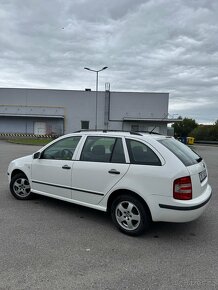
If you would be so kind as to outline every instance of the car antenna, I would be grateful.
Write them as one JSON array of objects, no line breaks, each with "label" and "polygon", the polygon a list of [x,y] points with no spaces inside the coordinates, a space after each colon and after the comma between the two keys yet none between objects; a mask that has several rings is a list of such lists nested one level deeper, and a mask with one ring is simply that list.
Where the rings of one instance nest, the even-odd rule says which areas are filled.
[{"label": "car antenna", "polygon": [[[167,114],[164,114],[163,118],[161,120],[162,122],[165,118],[166,120],[166,118],[169,114],[170,113],[165,113]],[[156,129],[157,125],[155,125],[153,129],[148,133],[151,134],[152,134],[155,129]]]}]

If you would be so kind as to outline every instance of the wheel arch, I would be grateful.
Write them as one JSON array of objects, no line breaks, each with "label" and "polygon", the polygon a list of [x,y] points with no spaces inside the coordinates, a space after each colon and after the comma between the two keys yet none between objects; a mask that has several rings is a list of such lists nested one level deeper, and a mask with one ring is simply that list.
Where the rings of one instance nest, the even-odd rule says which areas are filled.
[{"label": "wheel arch", "polygon": [[123,194],[127,194],[136,198],[140,201],[145,209],[148,213],[150,217],[151,221],[152,219],[152,217],[150,209],[148,205],[144,199],[141,196],[134,192],[130,190],[124,189],[118,189],[111,193],[110,197],[108,198],[107,205],[107,212],[110,213],[111,207],[113,202],[115,198]]},{"label": "wheel arch", "polygon": [[11,180],[15,175],[20,174],[22,174],[26,176],[28,178],[27,174],[23,171],[19,169],[14,169],[11,174]]}]

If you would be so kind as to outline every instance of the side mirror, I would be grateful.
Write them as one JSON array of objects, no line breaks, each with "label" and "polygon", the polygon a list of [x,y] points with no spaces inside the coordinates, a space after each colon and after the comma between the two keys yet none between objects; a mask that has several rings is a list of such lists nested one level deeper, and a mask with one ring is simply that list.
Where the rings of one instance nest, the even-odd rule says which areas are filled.
[{"label": "side mirror", "polygon": [[41,152],[36,152],[35,154],[34,152],[33,159],[39,159],[41,156]]}]

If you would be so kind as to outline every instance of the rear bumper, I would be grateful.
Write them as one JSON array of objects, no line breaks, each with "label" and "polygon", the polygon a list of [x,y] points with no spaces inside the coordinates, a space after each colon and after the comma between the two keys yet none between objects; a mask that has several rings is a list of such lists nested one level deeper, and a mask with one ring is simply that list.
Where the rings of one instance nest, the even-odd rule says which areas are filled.
[{"label": "rear bumper", "polygon": [[151,205],[151,209],[152,217],[153,221],[176,222],[188,222],[196,219],[202,215],[208,205],[210,200],[212,196],[212,190],[209,184],[206,189],[202,195],[194,199],[185,201],[176,200],[171,197],[155,196]]},{"label": "rear bumper", "polygon": [[179,206],[169,205],[163,204],[159,204],[159,207],[162,208],[174,210],[183,211],[195,210],[200,208],[206,205],[210,200],[212,196],[212,191],[210,195],[204,202],[203,202],[197,205],[191,206]]}]

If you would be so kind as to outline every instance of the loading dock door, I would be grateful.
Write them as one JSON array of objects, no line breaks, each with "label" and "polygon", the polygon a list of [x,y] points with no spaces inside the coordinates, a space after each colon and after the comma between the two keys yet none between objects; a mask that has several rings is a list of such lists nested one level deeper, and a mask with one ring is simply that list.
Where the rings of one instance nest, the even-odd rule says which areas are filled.
[{"label": "loading dock door", "polygon": [[45,135],[46,133],[46,123],[44,122],[35,122],[34,125],[34,134],[39,135]]}]

